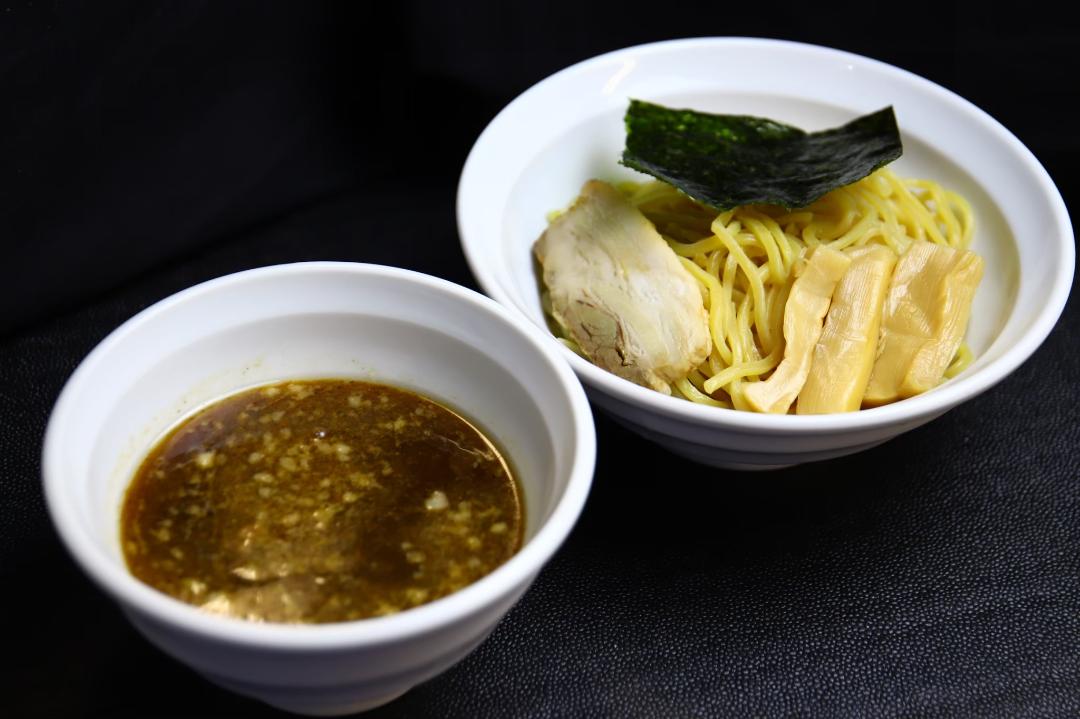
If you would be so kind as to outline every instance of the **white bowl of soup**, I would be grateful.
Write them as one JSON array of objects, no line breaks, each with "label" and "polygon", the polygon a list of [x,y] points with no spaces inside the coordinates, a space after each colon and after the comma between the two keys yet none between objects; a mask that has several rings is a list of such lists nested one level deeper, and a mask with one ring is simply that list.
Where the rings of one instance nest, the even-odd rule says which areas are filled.
[{"label": "white bowl of soup", "polygon": [[68,382],[55,407],[45,436],[43,470],[47,505],[62,540],[90,578],[116,599],[136,627],[153,643],[217,684],[289,711],[317,715],[344,714],[380,705],[448,668],[477,646],[528,587],[571,530],[585,502],[595,462],[595,435],[589,406],[579,382],[545,336],[486,297],[448,282],[401,269],[362,264],[320,262],[267,267],[216,279],[161,301],[118,328],[87,357]]},{"label": "white bowl of soup", "polygon": [[[1005,128],[970,102],[916,75],[868,58],[800,43],[746,38],[704,38],[656,43],[615,51],[564,69],[524,92],[497,115],[475,143],[461,174],[456,211],[462,244],[473,273],[484,291],[562,344],[556,334],[571,333],[545,301],[552,249],[537,243],[585,201],[587,183],[596,179],[621,191],[673,251],[668,263],[697,263],[694,277],[706,275],[709,255],[686,249],[721,241],[750,247],[732,264],[736,287],[727,290],[728,318],[747,315],[745,323],[718,319],[727,336],[718,339],[710,324],[707,362],[693,355],[683,385],[671,378],[652,385],[617,375],[625,348],[607,347],[607,370],[593,353],[559,349],[581,379],[592,402],[622,424],[678,454],[709,465],[747,469],[763,469],[837,457],[871,447],[925,423],[1000,382],[1034,352],[1056,323],[1068,295],[1075,261],[1071,223],[1059,192],[1034,155]],[[922,211],[930,210],[930,235],[959,227],[957,239],[944,239],[979,259],[982,277],[962,319],[961,343],[929,385],[916,394],[878,396],[897,399],[869,407],[857,397],[851,410],[804,414],[781,402],[778,411],[748,411],[746,387],[768,381],[795,342],[779,340],[784,315],[768,314],[761,324],[739,299],[753,294],[749,272],[769,275],[772,259],[747,229],[750,215],[769,222],[802,269],[814,244],[848,236],[813,237],[798,216],[803,208],[745,207],[723,214],[717,209],[680,237],[669,237],[663,209],[650,213],[641,195],[649,196],[652,178],[619,163],[628,136],[624,121],[631,99],[710,114],[762,117],[813,133],[841,126],[887,107],[894,109],[903,155],[861,182],[882,185],[884,195],[857,200],[859,208],[883,205],[903,196],[917,196]],[[614,237],[590,259],[579,246],[563,251],[562,275],[587,262],[604,262],[622,239]],[[656,313],[642,331],[665,327],[687,313]],[[908,248],[933,238],[906,236],[892,241],[901,263]],[[756,377],[729,372],[729,363],[762,360]],[[720,283],[734,250],[722,249],[711,274]],[[711,291],[704,280],[698,282],[707,322],[712,322]],[[561,230],[561,237],[579,238],[595,231],[588,226]],[[958,207],[949,219],[934,212],[935,202]],[[719,356],[741,342],[745,351],[734,359]],[[890,320],[887,302],[878,313],[881,328]],[[826,208],[815,202],[806,215],[819,218]],[[621,336],[623,325],[611,333],[599,320],[597,333]],[[764,341],[760,329],[773,322],[772,338]],[[922,233],[905,229],[903,217],[893,223],[909,235]],[[854,185],[834,190],[855,197]],[[890,316],[903,320],[898,304]],[[786,307],[782,295],[771,308]],[[748,256],[755,269],[743,270]],[[887,290],[898,286],[895,273]]]}]

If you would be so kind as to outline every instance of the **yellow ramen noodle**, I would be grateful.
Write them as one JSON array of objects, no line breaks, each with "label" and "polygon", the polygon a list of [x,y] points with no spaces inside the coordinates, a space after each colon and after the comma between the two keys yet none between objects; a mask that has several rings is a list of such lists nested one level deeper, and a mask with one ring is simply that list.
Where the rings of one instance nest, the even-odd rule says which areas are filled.
[{"label": "yellow ramen noodle", "polygon": [[[737,409],[751,409],[745,396],[746,383],[766,378],[780,363],[784,354],[783,312],[795,275],[793,269],[810,249],[823,244],[837,250],[871,244],[887,245],[901,256],[912,242],[923,240],[959,249],[967,249],[973,235],[973,213],[965,198],[929,180],[901,179],[886,167],[853,184],[830,192],[809,207],[793,211],[771,206],[744,206],[720,214],[697,203],[665,183],[657,181],[619,185],[628,198],[653,224],[704,289],[712,346],[708,358],[673,388],[675,393],[695,402]],[[945,376],[954,376],[971,361],[971,353],[963,346]]]}]

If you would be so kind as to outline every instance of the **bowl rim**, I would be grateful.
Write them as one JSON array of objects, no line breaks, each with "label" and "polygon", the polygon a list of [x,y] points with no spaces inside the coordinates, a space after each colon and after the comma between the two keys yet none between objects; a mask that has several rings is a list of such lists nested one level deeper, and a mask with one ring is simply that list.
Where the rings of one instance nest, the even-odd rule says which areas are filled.
[{"label": "bowl rim", "polygon": [[809,436],[876,429],[934,416],[992,387],[1020,366],[1041,345],[1058,321],[1069,295],[1074,272],[1075,254],[1072,223],[1058,188],[1032,152],[1007,128],[973,103],[941,85],[909,71],[869,57],[821,45],[778,39],[733,36],[688,38],[646,43],[618,49],[577,62],[538,81],[507,104],[487,125],[470,150],[459,177],[456,209],[459,237],[468,264],[481,289],[526,321],[539,326],[500,285],[491,271],[492,263],[471,229],[470,214],[480,211],[473,199],[474,187],[482,186],[484,169],[480,164],[485,145],[509,120],[510,114],[550,86],[627,56],[641,57],[656,53],[687,52],[703,49],[751,47],[785,53],[809,53],[847,63],[894,78],[949,104],[991,133],[1032,174],[1052,210],[1051,226],[1056,230],[1054,246],[1059,254],[1047,300],[1017,342],[979,370],[952,380],[926,393],[882,406],[846,413],[814,415],[775,415],[706,406],[642,387],[593,365],[545,333],[549,342],[554,342],[586,387],[668,419],[748,433],[776,436]]},{"label": "bowl rim", "polygon": [[[47,510],[63,544],[88,576],[122,604],[174,629],[212,641],[261,649],[304,652],[369,647],[396,642],[444,628],[485,610],[512,593],[527,588],[538,571],[554,555],[573,528],[585,504],[593,477],[596,455],[595,427],[589,405],[579,380],[533,326],[523,327],[514,315],[488,297],[450,281],[406,269],[366,263],[316,261],[267,266],[229,274],[197,284],[165,298],[136,314],[110,333],[83,360],[61,390],[47,424],[42,453],[42,473]],[[80,519],[77,505],[64,478],[63,439],[72,429],[68,418],[83,386],[92,381],[98,366],[109,360],[114,347],[149,323],[161,321],[175,307],[254,280],[326,272],[351,274],[361,281],[374,277],[420,285],[441,294],[446,301],[463,303],[485,320],[494,321],[527,342],[557,378],[557,388],[549,388],[563,396],[572,419],[575,445],[566,486],[547,519],[513,557],[479,580],[440,599],[388,616],[325,624],[296,624],[260,623],[209,614],[146,585],[132,575],[121,561],[109,555]]]}]

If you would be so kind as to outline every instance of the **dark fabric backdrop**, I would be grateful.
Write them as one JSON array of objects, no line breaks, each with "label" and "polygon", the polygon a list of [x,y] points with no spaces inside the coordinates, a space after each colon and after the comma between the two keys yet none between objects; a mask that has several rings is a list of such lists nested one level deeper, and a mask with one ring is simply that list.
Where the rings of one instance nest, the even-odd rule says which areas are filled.
[{"label": "dark fabric backdrop", "polygon": [[[514,3],[58,2],[13,0],[0,4],[0,615],[0,637],[11,666],[0,675],[0,716],[271,716],[275,712],[217,689],[147,645],[77,570],[54,538],[41,498],[38,455],[47,414],[65,379],[93,345],[134,312],[190,284],[248,267],[306,259],[356,260],[406,266],[475,287],[459,250],[453,208],[457,176],[472,142],[497,111],[525,88],[566,65],[617,47],[676,37],[741,34],[814,42],[871,56],[925,76],[975,102],[1015,133],[1043,162],[1071,206],[1076,195],[1080,135],[1075,128],[1080,27],[1047,4],[1012,4],[1004,14],[983,2],[778,4],[579,2]],[[490,639],[463,663],[371,716],[1080,716],[1080,441],[1075,409],[1080,383],[1080,323],[1074,299],[1054,334],[1026,366],[993,391],[922,429],[859,456],[763,475],[718,472],[675,459],[598,416],[600,455],[593,496],[568,544]]]},{"label": "dark fabric backdrop", "polygon": [[13,1],[2,11],[3,160],[0,208],[10,281],[0,284],[1,327],[15,327],[121,284],[136,274],[353,188],[405,189],[438,185],[450,192],[469,146],[489,119],[516,94],[559,68],[609,49],[666,38],[711,35],[765,36],[815,42],[875,57],[928,77],[974,101],[1020,136],[1064,185],[1080,151],[1080,134],[1070,131],[1066,117],[1075,96],[1077,26],[1047,12],[1013,12],[1006,20],[979,2],[938,3],[923,10],[863,2],[737,7],[695,2],[669,7],[630,3],[365,3],[54,3]]}]

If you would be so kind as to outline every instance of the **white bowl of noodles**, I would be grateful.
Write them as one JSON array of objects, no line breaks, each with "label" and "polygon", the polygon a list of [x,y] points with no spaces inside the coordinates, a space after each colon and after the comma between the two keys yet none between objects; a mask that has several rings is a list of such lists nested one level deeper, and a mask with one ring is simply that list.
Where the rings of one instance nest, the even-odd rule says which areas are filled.
[{"label": "white bowl of noodles", "polygon": [[899,177],[931,180],[967,199],[976,222],[969,246],[986,263],[964,339],[972,357],[965,369],[927,392],[891,404],[852,412],[819,415],[763,414],[700,404],[645,388],[607,372],[566,348],[562,352],[585,386],[592,402],[628,427],[679,454],[707,464],[743,468],[767,468],[830,458],[866,449],[923,424],[993,386],[1028,359],[1054,326],[1068,297],[1074,265],[1072,226],[1059,192],[1037,159],[1004,127],[966,100],[916,75],[870,59],[830,49],[782,41],[741,38],[709,38],[656,43],[620,50],[574,65],[533,86],[500,112],[478,139],[464,166],[458,191],[458,221],[464,252],[479,283],[490,296],[545,329],[538,268],[531,251],[551,212],[568,206],[587,179],[643,182],[651,179],[618,164],[625,140],[623,117],[630,98],[702,111],[767,117],[811,131],[834,127],[889,105],[894,107],[904,146],[903,156],[888,168]]}]

